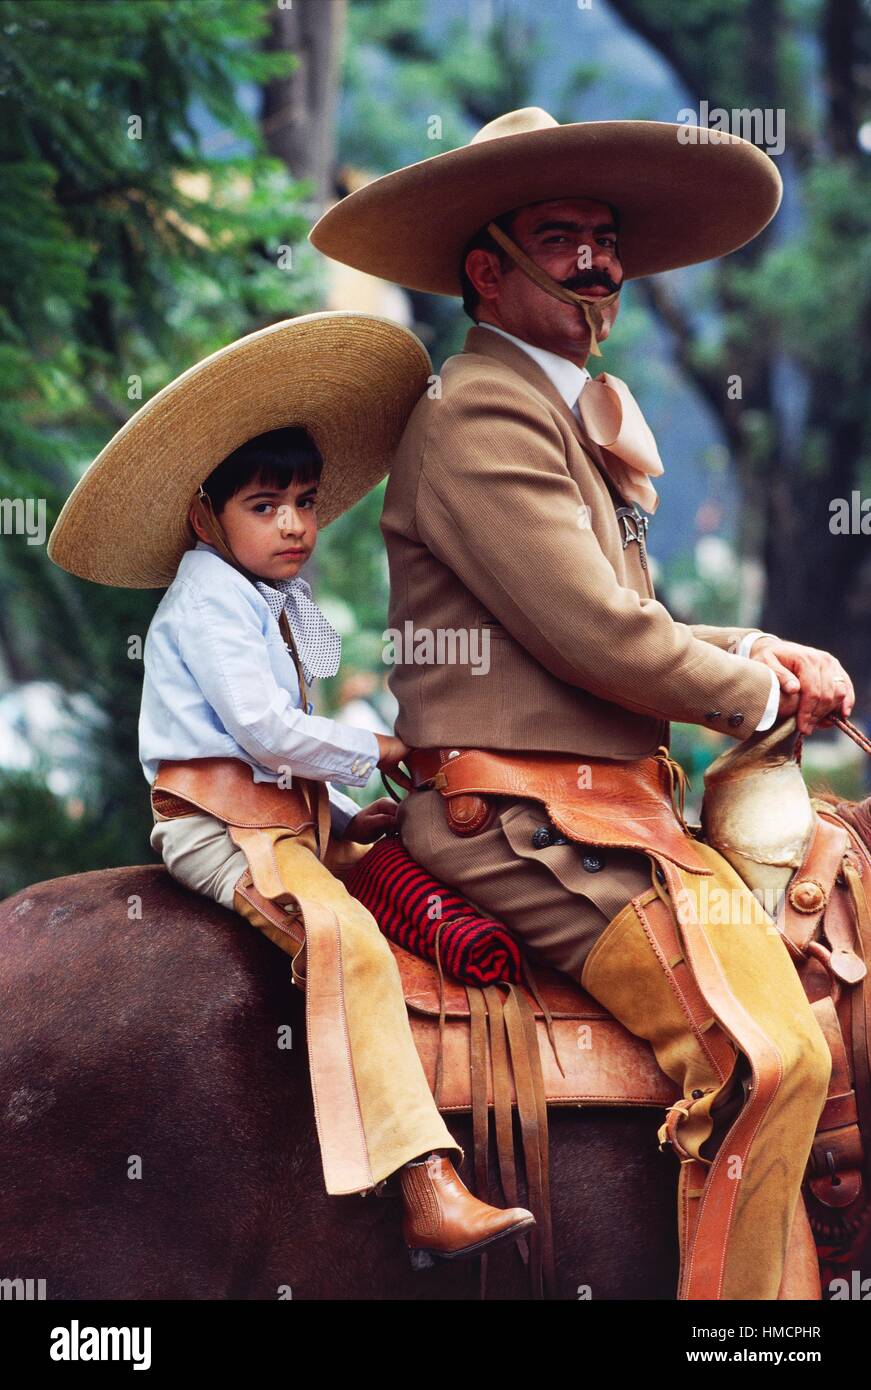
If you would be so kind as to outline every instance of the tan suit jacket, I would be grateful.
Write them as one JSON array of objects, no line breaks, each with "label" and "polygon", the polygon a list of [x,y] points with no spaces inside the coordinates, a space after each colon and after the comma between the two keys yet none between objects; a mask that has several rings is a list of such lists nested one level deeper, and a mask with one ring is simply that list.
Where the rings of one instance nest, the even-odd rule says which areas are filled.
[{"label": "tan suit jacket", "polygon": [[[648,754],[668,739],[668,721],[696,723],[739,739],[748,738],[762,718],[772,688],[768,668],[734,653],[747,628],[722,628],[676,622],[655,597],[649,570],[635,541],[625,546],[615,507],[625,504],[600,466],[601,455],[543,370],[523,349],[487,329],[472,327],[461,352],[446,361],[440,377],[441,397],[422,396],[410,417],[390,472],[381,524],[390,570],[389,626],[401,634],[446,631],[471,635],[470,660],[415,661],[408,645],[400,646],[388,683],[400,706],[395,731],[409,745],[557,751],[628,760]],[[475,654],[489,634],[489,671],[475,674]],[[463,656],[449,637],[441,656]]]}]

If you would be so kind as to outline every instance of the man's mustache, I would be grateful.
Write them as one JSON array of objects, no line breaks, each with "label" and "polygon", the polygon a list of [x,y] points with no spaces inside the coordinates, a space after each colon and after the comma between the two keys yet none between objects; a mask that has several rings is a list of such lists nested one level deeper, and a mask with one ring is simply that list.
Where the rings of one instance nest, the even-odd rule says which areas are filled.
[{"label": "man's mustache", "polygon": [[591,272],[583,276],[574,277],[561,283],[563,287],[576,292],[581,293],[590,288],[600,286],[606,289],[610,294],[619,290],[621,286],[613,281],[607,272]]}]

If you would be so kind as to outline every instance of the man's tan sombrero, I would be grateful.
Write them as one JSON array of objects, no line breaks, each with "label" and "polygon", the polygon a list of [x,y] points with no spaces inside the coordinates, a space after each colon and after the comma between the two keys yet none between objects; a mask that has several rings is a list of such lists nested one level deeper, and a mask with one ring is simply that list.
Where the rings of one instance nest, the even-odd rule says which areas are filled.
[{"label": "man's tan sombrero", "polygon": [[172,581],[182,554],[197,541],[186,514],[200,484],[227,455],[254,436],[283,426],[302,425],[310,432],[324,459],[318,495],[318,521],[322,528],[357,502],[386,474],[409,413],[425,389],[432,364],[424,345],[409,331],[381,317],[342,311],[315,313],[280,322],[242,338],[191,367],[140,408],[97,456],[68,498],[48,539],[48,555],[56,564],[82,578],[113,586],[139,588],[165,587]]},{"label": "man's tan sombrero", "polygon": [[347,196],[321,217],[310,233],[310,241],[327,256],[411,289],[447,295],[461,295],[460,260],[467,241],[492,219],[514,208],[554,198],[587,197],[616,206],[620,219],[619,248],[625,279],[633,279],[722,256],[752,240],[775,215],[782,195],[782,182],[774,162],[753,144],[727,132],[672,123],[632,120],[559,124],[546,111],[533,107],[508,113],[484,126],[466,146],[424,160],[381,177]]}]

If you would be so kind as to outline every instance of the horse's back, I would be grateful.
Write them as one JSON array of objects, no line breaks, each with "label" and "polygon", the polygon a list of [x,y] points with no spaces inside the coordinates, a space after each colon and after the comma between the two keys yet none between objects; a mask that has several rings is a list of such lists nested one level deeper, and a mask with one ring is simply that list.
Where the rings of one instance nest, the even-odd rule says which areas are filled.
[{"label": "horse's back", "polygon": [[[475,1298],[477,1261],[413,1273],[401,1240],[399,1196],[389,1183],[383,1196],[329,1198],[324,1189],[308,1076],[303,995],[293,986],[288,958],[236,915],[176,884],[161,864],[87,873],[39,883],[0,903],[0,1171],[0,1223],[4,1231],[4,1277],[45,1278],[47,1298],[280,1298],[283,1289],[298,1298]],[[672,1297],[676,1272],[673,1165],[657,1149],[650,1111],[583,1109],[551,1112],[551,1154],[555,1236],[561,1296],[578,1297],[579,1287],[595,1298]],[[490,1256],[489,1288],[493,1296],[524,1296],[526,1284],[518,1253],[510,1249]],[[451,1128],[470,1156],[473,1139],[468,1115],[450,1116]]]}]

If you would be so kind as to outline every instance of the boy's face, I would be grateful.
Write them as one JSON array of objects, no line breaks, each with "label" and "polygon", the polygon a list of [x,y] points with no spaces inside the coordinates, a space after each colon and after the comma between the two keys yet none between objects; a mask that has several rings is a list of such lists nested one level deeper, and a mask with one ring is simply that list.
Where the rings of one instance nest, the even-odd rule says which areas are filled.
[{"label": "boy's face", "polygon": [[[315,549],[318,528],[315,508],[318,482],[292,482],[283,490],[266,486],[256,477],[228,500],[219,518],[234,556],[248,570],[266,582],[294,577]],[[209,534],[204,533],[197,519],[192,516],[191,521],[199,538],[210,544]]]}]

